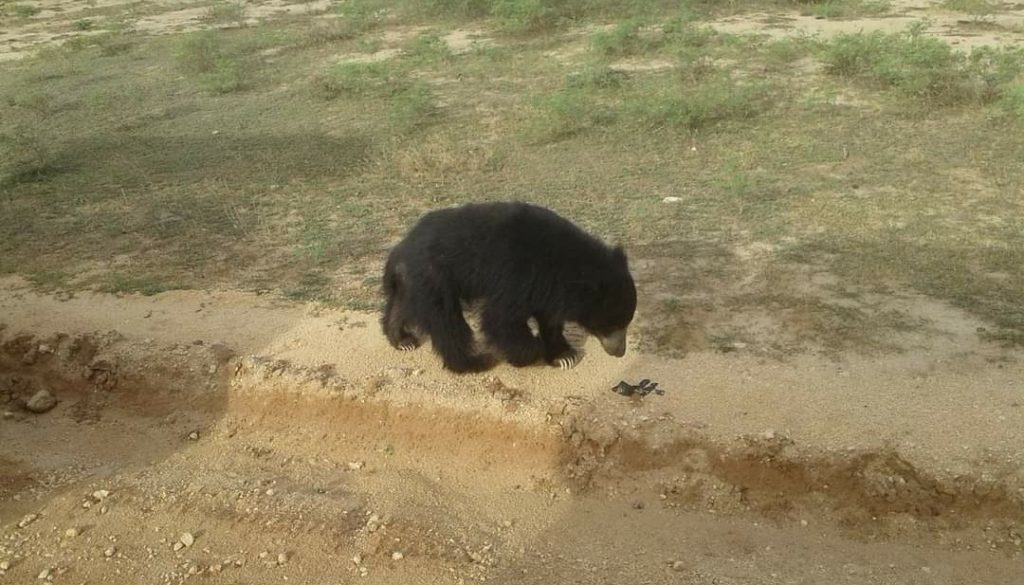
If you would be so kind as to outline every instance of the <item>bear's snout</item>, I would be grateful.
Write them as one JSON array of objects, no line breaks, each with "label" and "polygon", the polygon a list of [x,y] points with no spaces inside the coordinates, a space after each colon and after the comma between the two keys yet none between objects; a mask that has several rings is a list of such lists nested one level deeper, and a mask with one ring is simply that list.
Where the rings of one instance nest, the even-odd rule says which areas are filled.
[{"label": "bear's snout", "polygon": [[626,329],[622,329],[605,336],[598,337],[602,346],[608,355],[616,357],[623,357],[626,350]]}]

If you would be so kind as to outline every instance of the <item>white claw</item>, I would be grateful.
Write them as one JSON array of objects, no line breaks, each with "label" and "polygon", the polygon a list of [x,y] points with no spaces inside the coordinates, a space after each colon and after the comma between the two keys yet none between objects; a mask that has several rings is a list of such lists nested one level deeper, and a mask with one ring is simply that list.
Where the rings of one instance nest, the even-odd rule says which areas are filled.
[{"label": "white claw", "polygon": [[401,344],[403,345],[399,345],[398,349],[401,351],[411,351],[416,349],[416,346],[411,344]]},{"label": "white claw", "polygon": [[578,356],[571,356],[569,357],[559,358],[558,362],[560,369],[565,370],[571,369],[580,362]]}]

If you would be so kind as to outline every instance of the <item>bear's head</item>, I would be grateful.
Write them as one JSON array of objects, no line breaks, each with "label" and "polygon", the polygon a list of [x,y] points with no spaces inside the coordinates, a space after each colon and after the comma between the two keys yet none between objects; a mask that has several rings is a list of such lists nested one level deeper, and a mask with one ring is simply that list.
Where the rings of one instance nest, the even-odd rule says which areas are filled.
[{"label": "bear's head", "polygon": [[627,329],[633,319],[637,304],[637,294],[634,282],[629,270],[626,254],[620,245],[610,251],[610,262],[599,272],[590,274],[587,282],[583,289],[582,309],[577,321],[586,331],[599,339],[607,354],[620,358],[625,354]]}]

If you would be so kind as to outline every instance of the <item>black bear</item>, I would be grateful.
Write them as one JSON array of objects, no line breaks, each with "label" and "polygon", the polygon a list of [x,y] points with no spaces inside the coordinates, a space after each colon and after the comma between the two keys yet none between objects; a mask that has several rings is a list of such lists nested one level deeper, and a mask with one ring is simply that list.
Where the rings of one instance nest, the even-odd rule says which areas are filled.
[{"label": "black bear", "polygon": [[[541,361],[564,368],[575,367],[580,358],[562,334],[565,322],[574,322],[599,339],[607,354],[622,357],[626,348],[626,331],[636,312],[636,290],[623,248],[610,247],[548,209],[520,202],[473,203],[426,213],[387,257],[382,284],[386,300],[381,326],[391,345],[402,350],[416,349],[428,336],[447,369],[458,373],[483,371],[495,365],[495,359],[474,349],[473,334],[463,315],[463,304],[482,303],[481,327],[490,344],[513,366],[522,367]],[[535,318],[538,336],[531,331],[528,321]]]}]

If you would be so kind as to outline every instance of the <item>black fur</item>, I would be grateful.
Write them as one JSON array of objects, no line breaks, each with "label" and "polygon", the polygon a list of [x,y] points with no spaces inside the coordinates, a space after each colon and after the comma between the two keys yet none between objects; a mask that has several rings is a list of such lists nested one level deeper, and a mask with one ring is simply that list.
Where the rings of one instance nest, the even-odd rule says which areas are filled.
[{"label": "black fur", "polygon": [[[387,258],[383,281],[386,304],[381,322],[385,334],[393,347],[404,349],[416,348],[428,336],[447,369],[460,373],[486,370],[494,364],[494,359],[473,349],[473,334],[462,313],[463,303],[482,301],[481,327],[491,344],[514,366],[525,366],[543,360],[550,364],[578,359],[563,335],[564,322],[574,321],[593,335],[604,336],[626,329],[635,314],[636,291],[622,247],[611,248],[552,211],[536,206],[519,202],[473,204],[430,212],[421,218]],[[536,318],[540,333],[536,338],[527,325],[530,317]]]}]

